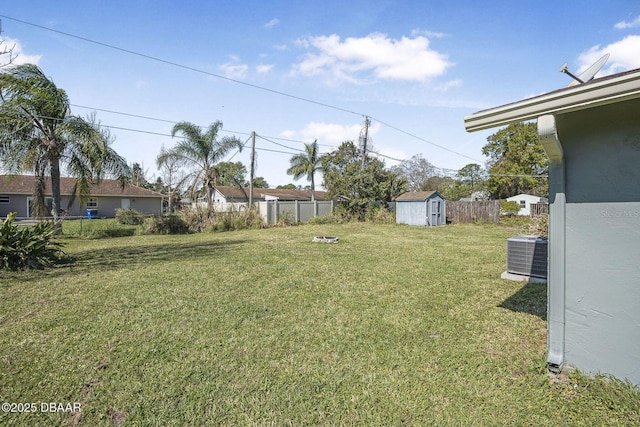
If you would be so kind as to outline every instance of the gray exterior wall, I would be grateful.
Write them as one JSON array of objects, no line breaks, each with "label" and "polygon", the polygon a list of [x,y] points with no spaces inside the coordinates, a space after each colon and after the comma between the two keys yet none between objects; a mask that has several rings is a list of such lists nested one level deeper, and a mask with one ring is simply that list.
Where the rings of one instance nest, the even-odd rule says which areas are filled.
[{"label": "gray exterior wall", "polygon": [[417,226],[425,226],[446,225],[446,204],[443,198],[436,194],[425,201],[396,201],[396,222],[399,224],[405,224]]},{"label": "gray exterior wall", "polygon": [[[130,207],[144,214],[149,214],[160,215],[162,211],[161,202],[161,198],[152,197],[128,196],[92,196],[92,198],[97,200],[98,217],[104,217],[111,218],[115,217],[115,211],[122,207],[122,199],[128,199]],[[20,194],[5,194],[0,191],[0,195],[8,195],[10,200],[9,204],[0,203],[0,217],[6,217],[9,212],[16,212],[18,218],[24,218],[28,217],[27,199],[32,197]],[[83,203],[81,206],[77,198],[71,207],[69,215],[74,216],[87,216],[86,207]],[[69,202],[69,196],[61,196],[61,207],[66,210]]]},{"label": "gray exterior wall", "polygon": [[404,224],[416,226],[427,226],[427,202],[423,201],[396,201],[396,222],[399,224]]},{"label": "gray exterior wall", "polygon": [[18,217],[27,217],[27,196],[11,194],[5,194],[0,192],[0,196],[9,196],[9,204],[0,202],[0,217],[5,217],[11,212],[16,212]]},{"label": "gray exterior wall", "polygon": [[[160,215],[162,213],[161,198],[137,197],[128,196],[116,197],[98,196],[93,198],[97,199],[98,206],[90,209],[98,209],[98,217],[105,217],[110,218],[115,217],[116,210],[126,206],[126,201],[123,206],[123,199],[128,200],[129,207],[138,211],[144,214]],[[86,207],[83,203],[82,207],[75,203],[72,210],[72,215],[87,216]],[[67,206],[63,204],[65,208]]]},{"label": "gray exterior wall", "polygon": [[[633,100],[556,116],[557,133],[564,151],[566,187],[565,240],[565,307],[564,354],[565,362],[589,373],[605,372],[640,385],[640,120],[640,100]],[[559,194],[550,194],[552,200]],[[550,208],[553,215],[553,203]]]}]

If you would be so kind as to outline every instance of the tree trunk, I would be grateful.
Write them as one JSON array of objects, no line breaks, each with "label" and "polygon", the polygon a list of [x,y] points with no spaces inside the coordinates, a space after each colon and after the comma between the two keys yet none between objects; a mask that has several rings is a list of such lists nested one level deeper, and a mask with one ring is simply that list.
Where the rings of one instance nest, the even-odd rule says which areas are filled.
[{"label": "tree trunk", "polygon": [[54,220],[54,225],[58,225],[60,222],[61,205],[60,168],[60,158],[57,156],[50,156],[51,180],[52,202],[52,213]]},{"label": "tree trunk", "polygon": [[207,213],[210,218],[213,214],[213,203],[212,199],[213,193],[213,187],[212,183],[208,178],[205,183],[205,184],[207,191]]},{"label": "tree trunk", "polygon": [[311,176],[311,201],[315,201],[315,187],[314,178],[314,174],[312,171]]}]

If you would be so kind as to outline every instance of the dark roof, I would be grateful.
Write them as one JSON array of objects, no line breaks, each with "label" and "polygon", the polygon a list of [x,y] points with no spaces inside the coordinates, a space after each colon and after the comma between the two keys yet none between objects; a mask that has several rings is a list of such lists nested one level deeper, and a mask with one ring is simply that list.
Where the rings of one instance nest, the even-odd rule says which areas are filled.
[{"label": "dark roof", "polygon": [[[104,179],[97,185],[92,185],[90,192],[92,196],[119,196],[152,197],[159,198],[164,196],[161,193],[150,190],[129,184],[122,188],[119,181],[111,179]],[[35,187],[35,177],[30,175],[0,175],[0,193],[9,194],[22,194],[31,195]],[[61,177],[60,181],[61,189],[61,195],[68,195],[72,194],[76,179],[67,177]],[[50,178],[46,177],[45,183],[46,189],[46,194],[51,194],[50,182]]]},{"label": "dark roof", "polygon": [[[253,188],[253,198],[258,199],[263,199],[267,196],[278,198],[280,200],[311,200],[311,192],[306,190],[275,189],[263,188]],[[244,188],[244,193],[239,187],[229,186],[216,186],[215,188],[227,198],[240,199],[246,199],[245,192],[248,197],[249,192],[249,188]],[[325,200],[327,192],[316,190],[315,195],[316,200]]]},{"label": "dark roof", "polygon": [[396,201],[424,201],[430,198],[435,194],[440,195],[435,191],[421,191],[417,192],[408,192],[404,193],[396,198]]}]

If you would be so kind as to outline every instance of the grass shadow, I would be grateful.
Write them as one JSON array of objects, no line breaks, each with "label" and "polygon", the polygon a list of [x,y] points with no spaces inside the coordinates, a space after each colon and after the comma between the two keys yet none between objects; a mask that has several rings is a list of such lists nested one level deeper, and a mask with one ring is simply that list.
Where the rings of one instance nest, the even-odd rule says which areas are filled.
[{"label": "grass shadow", "polygon": [[242,244],[244,240],[230,240],[226,241],[195,242],[191,243],[182,242],[134,246],[120,246],[98,250],[94,252],[74,253],[74,263],[73,268],[85,268],[110,270],[114,268],[133,267],[161,262],[192,261],[204,258],[210,259],[215,256],[230,250],[235,246]]},{"label": "grass shadow", "polygon": [[515,293],[501,303],[499,307],[513,311],[526,313],[534,315],[546,321],[547,319],[547,285],[539,283],[527,283]]},{"label": "grass shadow", "polygon": [[222,256],[230,251],[246,242],[245,240],[218,240],[203,242],[169,242],[158,244],[120,244],[116,246],[82,252],[66,253],[62,256],[60,261],[56,266],[42,270],[2,271],[2,275],[9,280],[18,278],[23,283],[40,280],[44,277],[53,278],[85,271],[96,272],[127,268],[135,268],[145,265],[151,266],[158,262],[195,261],[204,259],[212,260],[217,256]]}]

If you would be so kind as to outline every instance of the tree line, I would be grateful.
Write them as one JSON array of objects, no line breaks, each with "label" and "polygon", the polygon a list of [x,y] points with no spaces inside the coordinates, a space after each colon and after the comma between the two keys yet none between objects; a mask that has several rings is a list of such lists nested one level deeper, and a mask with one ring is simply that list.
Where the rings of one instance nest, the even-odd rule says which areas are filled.
[{"label": "tree line", "polygon": [[[159,191],[167,196],[169,211],[173,209],[184,194],[193,200],[204,196],[211,211],[215,186],[236,186],[243,189],[249,185],[246,179],[247,169],[241,162],[223,161],[230,153],[243,151],[243,143],[235,136],[218,136],[223,126],[222,121],[216,121],[204,129],[186,120],[175,124],[170,135],[181,139],[170,149],[162,148],[156,159],[161,176],[149,183],[141,166],[135,163],[131,166],[111,147],[114,139],[93,114],[85,118],[71,114],[69,99],[64,90],[58,87],[35,64],[8,65],[0,70],[0,161],[3,170],[10,173],[30,173],[35,175],[34,211],[37,216],[47,216],[44,194],[48,176],[52,195],[52,215],[57,223],[64,209],[61,205],[60,178],[63,170],[77,180],[74,195],[83,200],[88,197],[91,185],[106,177],[118,179],[122,184],[131,183]],[[307,178],[311,195],[315,199],[316,175],[322,174],[322,184],[331,199],[340,201],[344,210],[354,217],[363,218],[367,210],[390,201],[406,191],[438,191],[445,199],[454,200],[472,196],[501,199],[520,193],[546,196],[548,189],[546,176],[548,161],[539,141],[535,123],[514,123],[490,136],[481,151],[489,159],[484,167],[475,163],[464,166],[454,176],[438,173],[438,169],[420,154],[391,167],[366,150],[366,144],[344,141],[336,150],[320,155],[317,141],[305,145],[302,152],[291,156],[287,173],[295,179]],[[269,187],[265,179],[257,176],[252,183],[256,187]]]}]

